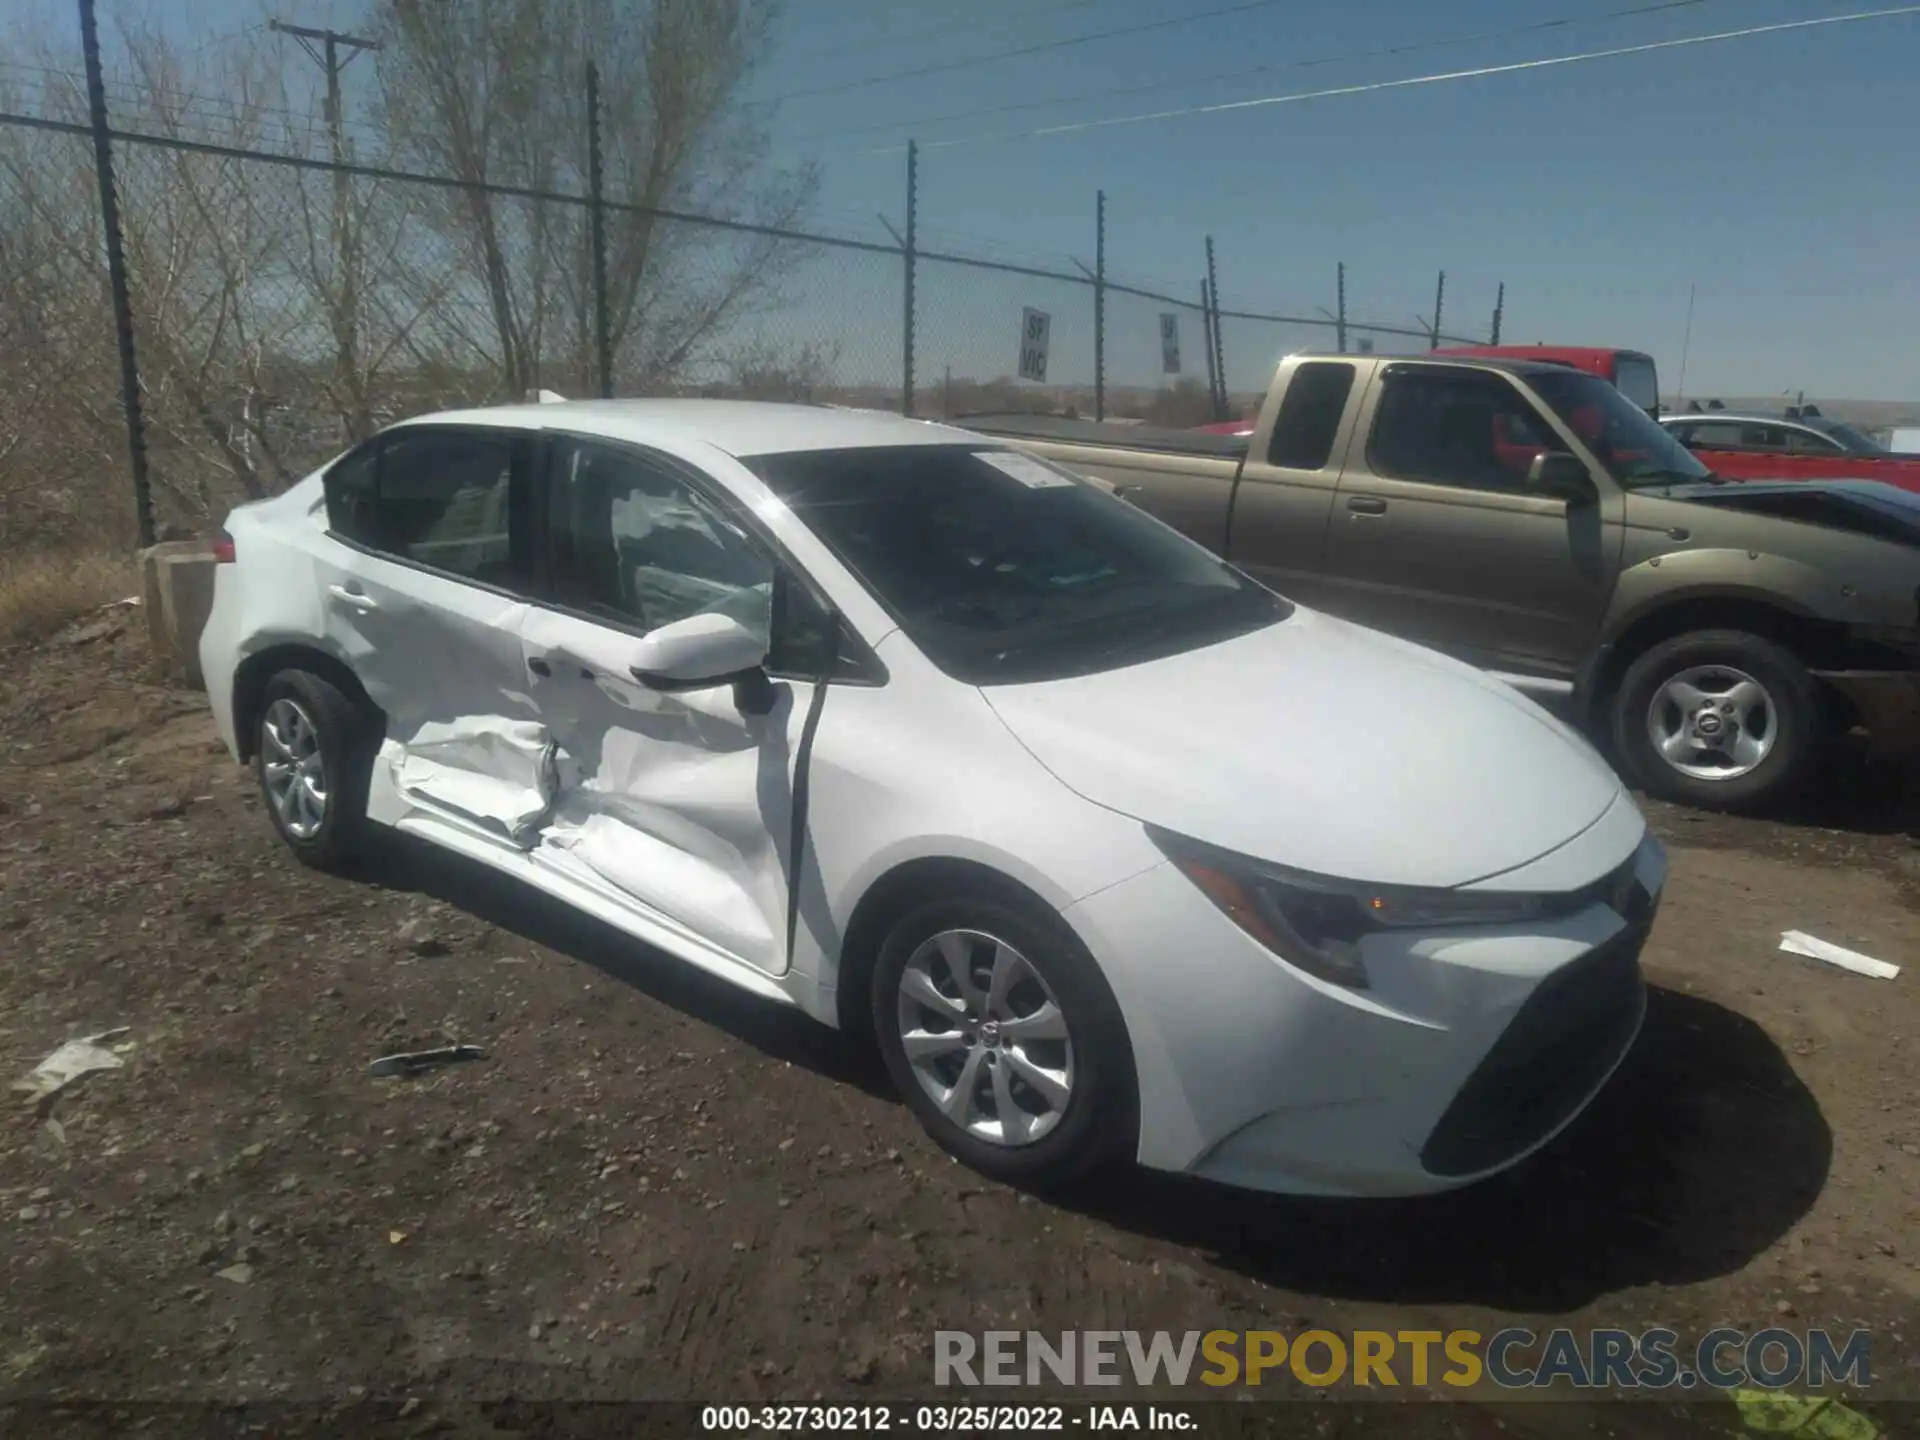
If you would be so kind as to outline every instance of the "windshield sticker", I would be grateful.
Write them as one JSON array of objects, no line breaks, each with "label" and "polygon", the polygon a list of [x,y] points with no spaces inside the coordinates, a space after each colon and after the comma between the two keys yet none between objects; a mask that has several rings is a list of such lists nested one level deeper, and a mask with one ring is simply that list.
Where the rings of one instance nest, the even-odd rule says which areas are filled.
[{"label": "windshield sticker", "polygon": [[1030,488],[1049,488],[1070,487],[1079,483],[1073,476],[1024,453],[1008,451],[974,451],[975,457]]}]

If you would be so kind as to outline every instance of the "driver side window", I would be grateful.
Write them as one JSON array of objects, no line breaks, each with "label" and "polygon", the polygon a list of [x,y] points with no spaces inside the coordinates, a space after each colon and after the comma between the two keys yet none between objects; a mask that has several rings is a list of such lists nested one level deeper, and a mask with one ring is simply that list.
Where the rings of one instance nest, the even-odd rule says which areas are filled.
[{"label": "driver side window", "polygon": [[644,454],[617,446],[562,437],[556,440],[548,492],[548,527],[553,599],[567,607],[649,631],[705,612],[729,615],[763,638],[770,636],[776,566],[771,556],[718,504],[671,467]]}]

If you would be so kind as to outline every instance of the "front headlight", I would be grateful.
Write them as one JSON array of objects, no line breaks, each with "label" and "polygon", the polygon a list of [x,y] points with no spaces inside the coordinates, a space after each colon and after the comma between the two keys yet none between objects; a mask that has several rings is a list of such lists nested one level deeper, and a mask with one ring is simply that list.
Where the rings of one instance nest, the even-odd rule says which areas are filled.
[{"label": "front headlight", "polygon": [[1366,988],[1368,981],[1360,954],[1360,941],[1368,934],[1398,929],[1513,924],[1570,912],[1589,902],[1586,896],[1480,892],[1385,885],[1331,878],[1273,865],[1148,826],[1149,839],[1229,918],[1282,959],[1325,981],[1353,988]]}]

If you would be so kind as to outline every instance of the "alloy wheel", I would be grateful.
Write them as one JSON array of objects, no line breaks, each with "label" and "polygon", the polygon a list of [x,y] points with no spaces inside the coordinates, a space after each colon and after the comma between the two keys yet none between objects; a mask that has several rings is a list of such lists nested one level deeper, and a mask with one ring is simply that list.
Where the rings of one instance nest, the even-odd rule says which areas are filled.
[{"label": "alloy wheel", "polygon": [[1033,1144],[1055,1129],[1069,1106],[1075,1085],[1074,1055],[1064,1013],[1053,991],[1036,968],[1017,948],[985,932],[955,929],[933,935],[915,949],[902,970],[897,996],[897,1017],[902,1049],[917,1081],[948,1121],[976,1139],[1007,1147]]},{"label": "alloy wheel", "polygon": [[263,783],[270,803],[288,834],[298,841],[308,841],[318,835],[326,820],[329,798],[328,782],[317,730],[308,712],[295,700],[284,695],[271,703],[261,725]]},{"label": "alloy wheel", "polygon": [[1765,687],[1749,673],[1727,666],[1692,666],[1673,675],[1655,690],[1646,715],[1647,734],[1656,753],[1673,769],[1691,778],[1710,781],[1734,779],[1754,771],[1772,751],[1778,732],[1777,708]]}]

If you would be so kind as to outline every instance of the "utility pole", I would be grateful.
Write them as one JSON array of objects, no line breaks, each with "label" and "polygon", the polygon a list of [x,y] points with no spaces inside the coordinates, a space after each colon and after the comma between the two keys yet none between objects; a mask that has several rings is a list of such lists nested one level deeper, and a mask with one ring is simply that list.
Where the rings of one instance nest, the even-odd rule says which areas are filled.
[{"label": "utility pole", "polygon": [[133,322],[133,312],[114,177],[112,149],[94,0],[78,0],[98,189],[121,372],[123,406],[140,544],[144,547],[154,545],[155,537],[142,401]]},{"label": "utility pole", "polygon": [[269,22],[271,31],[293,37],[326,74],[326,94],[324,116],[328,128],[330,160],[335,167],[332,225],[333,252],[339,269],[339,293],[333,316],[336,345],[337,381],[348,388],[355,412],[348,426],[348,440],[364,438],[358,431],[369,423],[366,401],[357,382],[358,316],[356,241],[349,218],[350,200],[349,177],[342,167],[347,163],[341,78],[342,71],[360,52],[379,50],[379,41],[324,29],[290,25],[276,19]]},{"label": "utility pole", "polygon": [[1438,278],[1435,307],[1431,333],[1430,350],[1439,350],[1444,299],[1445,281],[1445,272],[1441,271]]}]

